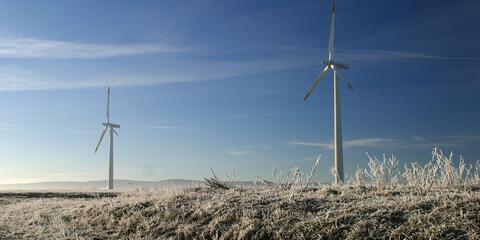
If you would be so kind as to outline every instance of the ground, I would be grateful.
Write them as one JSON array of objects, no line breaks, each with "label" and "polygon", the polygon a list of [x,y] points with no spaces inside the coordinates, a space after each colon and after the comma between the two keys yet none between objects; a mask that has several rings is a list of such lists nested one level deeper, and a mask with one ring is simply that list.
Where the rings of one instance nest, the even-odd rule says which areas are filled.
[{"label": "ground", "polygon": [[277,187],[255,187],[239,187],[225,190],[205,188],[194,188],[142,189],[120,193],[96,192],[79,193],[67,192],[50,193],[46,192],[28,193],[22,192],[0,193],[0,239],[6,239],[480,239],[480,192],[479,188],[447,189],[431,189],[427,191],[418,191],[404,187],[400,189],[379,189],[347,186],[339,188],[328,186],[307,189],[303,192],[288,190]]}]

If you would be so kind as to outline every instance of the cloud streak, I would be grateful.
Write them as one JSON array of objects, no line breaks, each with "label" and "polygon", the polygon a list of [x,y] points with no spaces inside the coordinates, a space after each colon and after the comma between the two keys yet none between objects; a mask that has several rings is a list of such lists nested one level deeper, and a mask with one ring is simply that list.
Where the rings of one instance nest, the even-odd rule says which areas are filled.
[{"label": "cloud streak", "polygon": [[257,153],[260,151],[265,151],[270,150],[270,147],[268,146],[252,146],[254,147],[236,148],[231,148],[226,150],[226,153],[237,157],[242,157],[252,155]]},{"label": "cloud streak", "polygon": [[40,68],[36,66],[8,65],[0,67],[0,91],[50,90],[55,89],[73,89],[112,86],[140,86],[172,83],[193,82],[227,79],[250,76],[294,69],[308,65],[313,65],[313,61],[286,56],[273,59],[258,59],[249,61],[243,60],[191,60],[186,57],[173,59],[165,58],[158,59],[156,63],[159,67],[132,65],[127,68],[107,65],[102,65],[102,69],[91,65],[81,68],[71,65],[59,67],[50,65]]},{"label": "cloud streak", "polygon": [[57,134],[78,135],[96,135],[99,134],[95,131],[90,130],[72,129],[62,129],[50,127],[45,127],[30,125],[15,124],[4,122],[0,122],[0,131],[16,131],[20,130],[27,131],[32,131],[47,132],[53,134]]},{"label": "cloud streak", "polygon": [[251,155],[255,153],[256,153],[256,151],[252,149],[247,149],[231,148],[226,151],[227,154],[232,155],[237,157],[241,157]]},{"label": "cloud streak", "polygon": [[71,42],[51,40],[45,40],[33,38],[0,38],[0,57],[5,58],[42,58],[65,59],[78,59],[101,58],[106,58],[124,56],[140,55],[145,54],[169,53],[180,52],[181,50],[172,46],[153,44],[134,44],[112,45],[108,45],[84,43]]},{"label": "cloud streak", "polygon": [[[48,90],[57,89],[73,89],[112,86],[140,86],[172,83],[205,81],[247,77],[314,66],[318,66],[318,61],[326,55],[326,49],[292,46],[256,46],[248,48],[227,48],[172,46],[157,44],[131,44],[117,45],[82,43],[51,40],[44,40],[33,38],[0,38],[0,58],[27,59],[85,59],[81,63],[64,61],[60,64],[56,61],[43,61],[33,64],[28,61],[12,61],[8,64],[0,66],[0,91]],[[480,57],[443,56],[396,51],[372,50],[340,50],[338,52],[339,57],[347,61],[374,61],[388,59],[394,60],[402,58],[457,61],[464,60],[480,60]],[[126,67],[123,63],[109,60],[125,56],[139,56],[147,54],[156,54],[148,64],[133,62]],[[244,58],[245,53],[255,53],[248,59]],[[224,55],[233,56],[223,60]],[[103,64],[95,64],[101,60]]]},{"label": "cloud streak", "polygon": [[122,126],[129,127],[138,128],[155,129],[185,129],[185,127],[181,126],[170,126],[166,125],[148,124],[122,124]]},{"label": "cloud streak", "polygon": [[374,58],[378,59],[387,58],[394,58],[399,59],[406,58],[415,59],[436,60],[459,61],[467,61],[469,60],[476,61],[480,60],[480,56],[447,56],[431,54],[419,53],[399,51],[383,50],[338,50],[339,54],[347,58],[355,58],[362,57],[365,59],[370,59]]},{"label": "cloud streak", "polygon": [[[393,59],[418,59],[435,60],[458,61],[480,61],[480,56],[450,56],[434,54],[430,54],[421,52],[413,52],[393,50],[381,50],[383,49],[375,50],[349,49],[337,49],[336,54],[340,59],[349,60],[370,60]],[[315,53],[320,58],[327,55],[327,49],[325,48],[306,47],[298,46],[278,46],[270,49],[270,51],[278,51],[298,53],[309,54]],[[325,53],[321,56],[320,52]]]},{"label": "cloud streak", "polygon": [[[397,144],[399,142],[397,139],[387,138],[362,138],[360,139],[356,139],[345,141],[343,143],[344,148],[366,147],[380,148]],[[326,149],[333,149],[333,143],[331,142],[326,143],[324,142],[314,142],[294,141],[290,141],[289,144],[290,145],[302,146],[315,147]]]},{"label": "cloud streak", "polygon": [[[190,48],[180,47],[171,45],[138,43],[136,44],[99,44],[40,39],[36,38],[0,38],[0,57],[7,58],[29,58],[74,59],[107,58],[148,54],[169,53],[188,53]],[[357,57],[362,56],[368,58],[374,57],[379,58],[391,57],[396,58],[411,58],[437,60],[480,60],[480,56],[446,56],[430,54],[388,50],[358,50],[338,49],[337,51],[340,55]],[[268,47],[257,47],[254,49],[243,49],[247,51],[265,51],[263,52],[306,51],[315,52],[320,50],[327,51],[323,48],[315,48],[292,46]],[[204,51],[216,53],[225,52],[225,50],[209,48],[203,48]],[[198,49],[201,53],[202,48]]]},{"label": "cloud streak", "polygon": [[[344,148],[398,148],[396,149],[405,148],[422,148],[445,147],[462,147],[468,144],[480,142],[480,136],[474,135],[456,135],[452,136],[448,136],[441,140],[431,140],[423,137],[415,136],[408,139],[384,138],[363,138],[344,141],[343,144]],[[315,147],[323,149],[333,149],[334,147],[332,142],[319,142],[297,141],[290,141],[288,145],[297,146]]]},{"label": "cloud streak", "polygon": [[227,120],[232,119],[237,119],[256,118],[269,117],[273,116],[277,116],[280,114],[270,113],[253,113],[249,114],[240,114],[224,115],[220,116],[204,117],[197,117],[186,119],[181,119],[173,120],[161,121],[154,124],[167,123],[185,122],[204,121]]}]

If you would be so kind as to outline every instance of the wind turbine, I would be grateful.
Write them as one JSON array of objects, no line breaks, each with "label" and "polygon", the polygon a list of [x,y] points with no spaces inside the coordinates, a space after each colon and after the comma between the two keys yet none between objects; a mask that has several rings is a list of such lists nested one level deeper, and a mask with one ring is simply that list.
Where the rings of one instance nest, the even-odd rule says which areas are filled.
[{"label": "wind turbine", "polygon": [[[344,182],[343,163],[342,131],[341,119],[340,104],[340,93],[338,85],[338,81],[342,80],[342,79],[338,72],[339,69],[347,69],[350,67],[346,64],[338,63],[333,60],[334,52],[335,17],[336,11],[336,4],[334,0],[333,7],[331,25],[328,49],[328,61],[322,61],[321,63],[325,66],[314,82],[305,96],[304,101],[309,97],[321,80],[325,77],[327,73],[331,70],[333,71],[334,91],[334,141],[335,163],[336,178],[335,180],[337,184]],[[347,82],[347,85],[350,90],[353,90],[351,84]]]},{"label": "wind turbine", "polygon": [[106,122],[102,124],[104,128],[101,133],[100,138],[96,147],[95,152],[96,153],[108,129],[109,130],[110,138],[110,142],[109,163],[109,172],[108,185],[108,189],[112,191],[114,183],[113,172],[113,153],[114,153],[113,149],[114,141],[113,136],[115,133],[118,137],[118,134],[115,129],[116,128],[120,128],[120,125],[111,123],[110,120],[110,87],[108,87],[107,95],[107,99]]}]

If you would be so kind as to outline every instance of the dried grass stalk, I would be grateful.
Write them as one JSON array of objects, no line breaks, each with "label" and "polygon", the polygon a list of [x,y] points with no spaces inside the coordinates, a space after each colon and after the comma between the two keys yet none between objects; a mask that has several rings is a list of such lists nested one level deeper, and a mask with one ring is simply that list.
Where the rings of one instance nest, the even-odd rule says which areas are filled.
[{"label": "dried grass stalk", "polygon": [[208,178],[204,178],[204,183],[209,187],[215,189],[221,189],[226,190],[230,189],[230,186],[226,185],[225,183],[221,182],[215,174],[212,168],[210,168],[211,171],[213,175],[213,177]]}]

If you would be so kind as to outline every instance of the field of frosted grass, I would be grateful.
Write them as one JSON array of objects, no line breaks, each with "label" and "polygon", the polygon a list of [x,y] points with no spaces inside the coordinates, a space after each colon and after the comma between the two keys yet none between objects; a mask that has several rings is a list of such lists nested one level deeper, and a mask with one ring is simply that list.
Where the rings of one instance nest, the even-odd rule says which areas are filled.
[{"label": "field of frosted grass", "polygon": [[369,169],[357,169],[356,178],[341,186],[311,183],[318,161],[309,173],[304,174],[294,167],[287,176],[280,176],[275,169],[272,177],[261,180],[261,184],[253,186],[243,186],[222,182],[215,177],[209,178],[205,187],[185,188],[140,189],[119,193],[12,193],[0,193],[0,239],[480,239],[480,162],[468,166],[461,158],[456,160],[436,149],[432,153],[432,160],[424,165],[414,163],[400,168],[395,157],[380,159],[369,157]]}]

